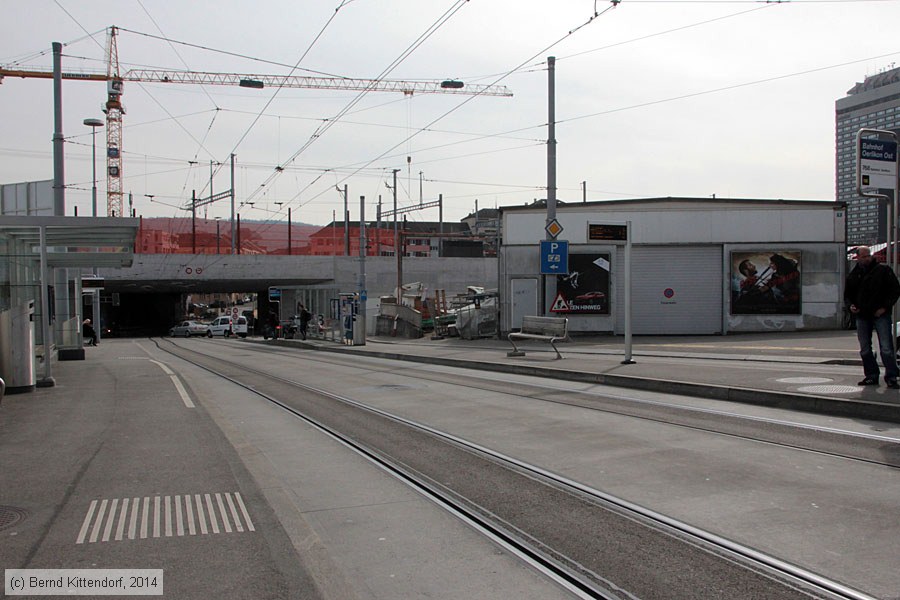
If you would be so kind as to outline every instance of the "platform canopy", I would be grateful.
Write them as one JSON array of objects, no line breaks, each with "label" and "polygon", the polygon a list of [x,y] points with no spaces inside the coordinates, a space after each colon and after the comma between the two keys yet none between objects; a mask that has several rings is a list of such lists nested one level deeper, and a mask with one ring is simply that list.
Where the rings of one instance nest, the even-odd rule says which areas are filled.
[{"label": "platform canopy", "polygon": [[41,250],[41,228],[46,230],[47,266],[53,268],[118,268],[129,267],[133,264],[135,241],[139,226],[139,219],[109,217],[0,216],[0,243],[9,242],[11,251],[19,258],[31,257],[39,261]]}]

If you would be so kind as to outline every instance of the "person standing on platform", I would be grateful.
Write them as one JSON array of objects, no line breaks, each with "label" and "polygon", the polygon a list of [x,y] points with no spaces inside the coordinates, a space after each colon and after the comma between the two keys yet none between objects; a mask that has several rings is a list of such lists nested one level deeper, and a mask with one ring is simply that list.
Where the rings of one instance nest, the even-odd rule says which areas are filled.
[{"label": "person standing on platform", "polygon": [[898,380],[898,367],[895,354],[892,315],[892,308],[900,296],[900,283],[890,266],[878,263],[868,247],[862,246],[857,249],[857,264],[848,275],[844,295],[850,311],[856,317],[857,333],[864,372],[864,379],[857,384],[862,386],[879,385],[879,368],[872,349],[872,335],[873,331],[877,334],[881,361],[885,369],[885,382],[888,388],[899,389]]},{"label": "person standing on platform", "polygon": [[93,346],[97,346],[97,337],[96,332],[92,325],[91,319],[84,319],[82,329],[83,338],[86,340],[90,340],[88,345]]},{"label": "person standing on platform", "polygon": [[302,340],[306,340],[307,336],[308,324],[311,318],[311,313],[307,310],[303,304],[299,304],[299,328]]}]

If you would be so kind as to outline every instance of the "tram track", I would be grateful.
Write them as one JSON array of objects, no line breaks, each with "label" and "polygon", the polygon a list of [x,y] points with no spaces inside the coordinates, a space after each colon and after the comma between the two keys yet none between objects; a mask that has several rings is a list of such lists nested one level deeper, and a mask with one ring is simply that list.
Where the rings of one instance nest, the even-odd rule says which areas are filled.
[{"label": "tram track", "polygon": [[[405,366],[399,375],[432,382],[489,391],[546,402],[598,411],[762,443],[900,469],[900,440],[895,437],[849,431],[833,427],[818,426],[789,420],[755,416],[722,410],[642,398],[617,391],[587,392],[541,385],[535,382],[515,382],[516,391],[511,391],[509,383],[496,378],[473,375],[478,385],[469,384],[450,374],[443,374],[417,366]],[[347,366],[346,355],[323,356],[319,353],[304,355],[304,360],[331,365]],[[273,350],[287,354],[294,353],[298,350],[271,346],[261,348],[247,347],[251,351],[270,354]],[[355,368],[364,368],[383,373],[395,373],[401,370],[388,368],[382,369],[356,364]]]},{"label": "tram track", "polygon": [[863,593],[796,566],[536,467],[457,437],[307,384],[166,341],[159,348],[247,389],[312,424],[360,452],[484,530],[500,542],[581,597],[658,599],[701,598],[836,598],[871,599]]}]

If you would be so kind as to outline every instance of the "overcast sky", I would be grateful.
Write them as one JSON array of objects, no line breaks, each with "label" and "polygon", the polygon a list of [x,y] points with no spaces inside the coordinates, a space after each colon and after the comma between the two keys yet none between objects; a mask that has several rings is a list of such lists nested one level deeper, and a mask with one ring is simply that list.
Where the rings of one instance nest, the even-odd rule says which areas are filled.
[{"label": "overcast sky", "polygon": [[[106,27],[117,25],[120,67],[264,74],[323,74],[376,79],[421,41],[386,77],[398,80],[446,80],[505,85],[515,94],[510,98],[370,92],[360,99],[357,92],[316,89],[271,89],[144,83],[125,84],[124,191],[133,193],[136,213],[146,216],[181,216],[192,190],[207,196],[211,160],[226,163],[231,152],[237,154],[236,196],[242,218],[284,220],[290,205],[293,220],[323,225],[342,212],[343,201],[335,186],[348,185],[352,218],[358,220],[360,195],[366,197],[366,217],[373,221],[378,197],[391,209],[391,170],[398,169],[399,206],[419,203],[420,172],[425,202],[444,196],[444,220],[459,220],[478,207],[520,205],[546,196],[547,56],[555,56],[559,200],[580,201],[585,180],[588,201],[656,196],[834,199],[834,104],[855,82],[892,66],[900,54],[895,32],[900,16],[899,1],[798,1],[775,3],[731,1],[623,0],[618,4],[589,0],[320,0],[292,1],[0,0],[0,66],[51,68],[50,42],[64,42],[63,70],[105,70]],[[0,183],[52,178],[52,81],[6,78],[0,87]],[[90,215],[91,137],[84,118],[103,118],[104,83],[64,81],[63,92],[68,214]],[[105,165],[99,164],[100,214],[105,214]],[[207,216],[228,218],[229,206],[224,201],[209,207]],[[438,220],[437,208],[409,213],[410,220]],[[227,170],[215,175],[214,193],[230,187]],[[353,108],[317,137],[315,132],[357,100]],[[97,137],[102,158],[106,130]]]}]

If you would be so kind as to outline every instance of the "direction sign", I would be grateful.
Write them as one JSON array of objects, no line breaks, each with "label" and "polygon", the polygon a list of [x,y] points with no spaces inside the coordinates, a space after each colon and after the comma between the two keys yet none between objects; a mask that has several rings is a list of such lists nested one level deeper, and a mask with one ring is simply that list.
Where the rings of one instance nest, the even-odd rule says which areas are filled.
[{"label": "direction sign", "polygon": [[281,302],[281,292],[282,292],[281,288],[275,287],[268,287],[269,301],[272,302]]},{"label": "direction sign", "polygon": [[858,150],[858,167],[859,187],[863,196],[878,195],[878,189],[893,189],[897,183],[897,142],[868,139],[860,139]]},{"label": "direction sign", "polygon": [[540,242],[541,265],[541,274],[558,275],[568,273],[568,241],[557,240]]}]

